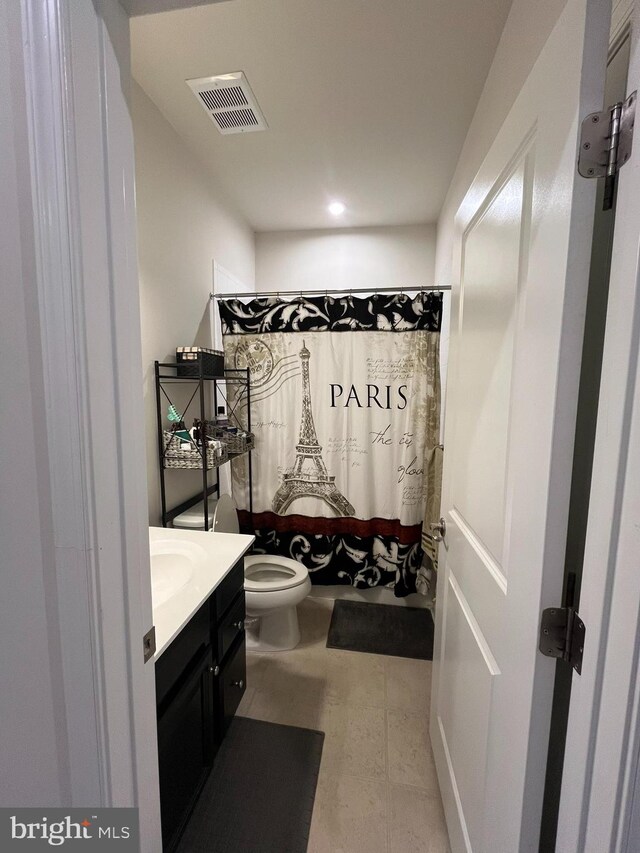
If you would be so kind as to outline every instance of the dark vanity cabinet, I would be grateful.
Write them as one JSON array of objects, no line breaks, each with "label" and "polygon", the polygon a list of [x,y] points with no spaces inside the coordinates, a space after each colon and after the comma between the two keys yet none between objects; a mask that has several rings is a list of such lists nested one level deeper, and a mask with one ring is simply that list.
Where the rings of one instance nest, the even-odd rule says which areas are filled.
[{"label": "dark vanity cabinet", "polygon": [[213,764],[216,751],[234,715],[245,689],[246,666],[244,626],[245,610],[243,561],[239,560],[155,664],[160,786],[163,846],[165,852],[175,848]]},{"label": "dark vanity cabinet", "polygon": [[220,672],[219,689],[220,722],[222,735],[226,733],[235,713],[245,690],[246,667],[245,644],[244,640],[240,645],[232,650],[225,666]]},{"label": "dark vanity cabinet", "polygon": [[158,733],[161,809],[164,850],[170,850],[177,839],[184,824],[207,777],[213,762],[215,733],[213,727],[212,653],[210,647],[194,664],[181,687],[158,721]]}]

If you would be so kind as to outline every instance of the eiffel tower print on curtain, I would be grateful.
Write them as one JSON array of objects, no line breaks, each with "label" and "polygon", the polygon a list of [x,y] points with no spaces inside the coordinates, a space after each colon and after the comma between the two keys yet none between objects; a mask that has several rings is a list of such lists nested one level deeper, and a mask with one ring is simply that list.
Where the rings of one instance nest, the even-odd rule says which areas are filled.
[{"label": "eiffel tower print on curtain", "polygon": [[355,516],[355,510],[349,501],[340,493],[335,484],[335,477],[330,475],[322,456],[322,448],[318,441],[312,411],[310,391],[309,366],[310,353],[304,342],[299,354],[302,365],[302,412],[299,437],[299,441],[296,447],[296,458],[293,466],[284,473],[283,480],[273,499],[272,506],[274,512],[284,514],[289,506],[298,498],[309,497],[317,498],[326,502],[338,516]]}]

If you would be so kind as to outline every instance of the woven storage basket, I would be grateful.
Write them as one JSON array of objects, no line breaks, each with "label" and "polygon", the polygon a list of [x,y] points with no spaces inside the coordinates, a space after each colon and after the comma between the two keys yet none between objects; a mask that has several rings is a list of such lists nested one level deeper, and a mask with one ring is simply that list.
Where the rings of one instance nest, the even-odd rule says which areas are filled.
[{"label": "woven storage basket", "polygon": [[236,454],[243,453],[253,448],[255,444],[255,439],[253,433],[249,433],[245,434],[240,434],[236,435],[232,434],[224,434],[220,439],[225,442],[228,453]]},{"label": "woven storage basket", "polygon": [[206,419],[203,422],[197,421],[198,424],[203,423],[205,428],[206,433],[209,438],[219,439],[222,438],[222,428],[218,426],[215,420]]},{"label": "woven storage basket", "polygon": [[205,420],[205,425],[206,433],[210,438],[214,438],[222,441],[225,445],[228,453],[239,454],[251,450],[255,447],[255,437],[253,433],[239,434],[229,433],[226,427],[217,425],[216,421],[209,420]]},{"label": "woven storage basket", "polygon": [[[193,469],[203,469],[203,460],[200,449],[194,448],[182,450],[180,439],[170,433],[164,432],[164,468]],[[217,452],[215,447],[207,447],[207,468],[215,468],[220,466],[228,460],[227,449],[223,442],[222,450]]]}]

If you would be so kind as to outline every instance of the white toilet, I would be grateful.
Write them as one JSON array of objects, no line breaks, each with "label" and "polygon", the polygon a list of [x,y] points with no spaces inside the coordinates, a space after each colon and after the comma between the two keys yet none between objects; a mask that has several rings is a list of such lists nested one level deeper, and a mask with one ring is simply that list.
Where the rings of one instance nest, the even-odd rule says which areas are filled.
[{"label": "white toilet", "polygon": [[[247,619],[246,625],[247,647],[254,651],[283,651],[295,648],[300,638],[296,606],[310,593],[311,583],[307,568],[297,561],[283,556],[254,555],[244,557],[245,590]],[[230,496],[222,495],[219,500],[208,498],[208,519],[209,529],[215,532],[239,533],[237,511]],[[200,503],[175,518],[173,524],[176,528],[203,529],[203,504]]]}]

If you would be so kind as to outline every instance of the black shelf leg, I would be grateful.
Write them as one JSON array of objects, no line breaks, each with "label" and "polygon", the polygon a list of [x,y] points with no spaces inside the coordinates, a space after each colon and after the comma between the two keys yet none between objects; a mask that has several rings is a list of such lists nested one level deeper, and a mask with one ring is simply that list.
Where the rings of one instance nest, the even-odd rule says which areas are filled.
[{"label": "black shelf leg", "polygon": [[[249,449],[248,458],[248,474],[249,496],[249,510],[251,527],[253,528],[253,500],[252,477],[252,451]],[[246,371],[247,377],[247,429],[250,434],[251,432],[251,399],[250,378],[249,367]]]},{"label": "black shelf leg", "polygon": [[209,518],[208,509],[208,451],[205,423],[205,397],[203,375],[203,365],[201,360],[200,365],[199,394],[200,398],[201,445],[202,449],[202,469],[203,491],[204,529],[206,533],[209,529],[208,522]]},{"label": "black shelf leg", "polygon": [[161,398],[161,390],[159,374],[159,362],[155,360],[155,385],[156,395],[157,423],[159,466],[159,473],[161,500],[161,515],[163,528],[167,526],[166,509],[165,475],[164,460],[164,449],[162,423]]}]

